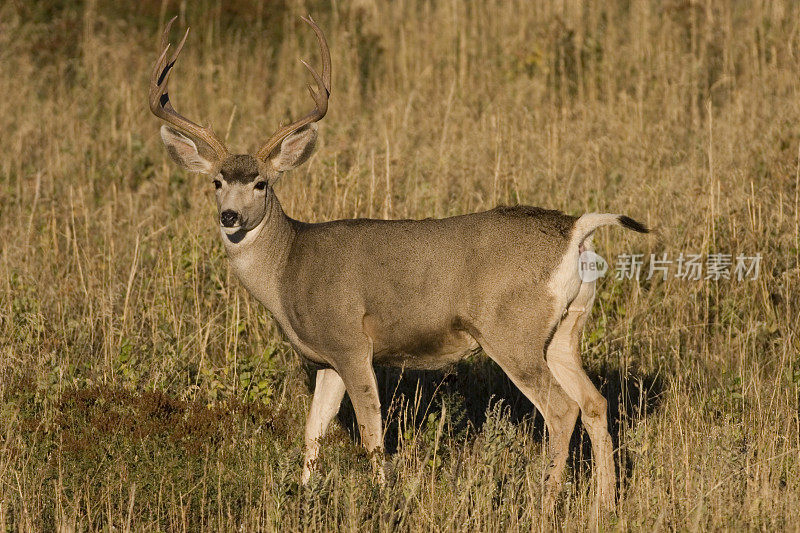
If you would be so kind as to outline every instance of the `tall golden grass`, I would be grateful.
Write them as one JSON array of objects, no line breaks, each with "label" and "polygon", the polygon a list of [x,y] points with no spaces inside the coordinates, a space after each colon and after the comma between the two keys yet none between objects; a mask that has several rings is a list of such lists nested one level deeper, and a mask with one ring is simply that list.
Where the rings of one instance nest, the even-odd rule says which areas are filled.
[{"label": "tall golden grass", "polygon": [[[0,530],[299,530],[518,531],[559,529],[680,530],[796,529],[800,506],[798,179],[800,175],[800,5],[789,1],[603,2],[554,1],[238,2],[142,2],[136,4],[67,1],[0,4],[0,233]],[[584,338],[585,365],[608,398],[620,478],[618,513],[593,515],[587,438],[576,429],[567,487],[555,516],[542,513],[540,500],[545,459],[540,418],[493,364],[480,355],[448,373],[380,373],[392,470],[385,490],[372,484],[368,461],[354,443],[352,410],[347,404],[323,449],[320,473],[309,488],[298,487],[303,419],[310,401],[308,372],[281,338],[269,316],[231,277],[217,234],[210,183],[177,169],[167,158],[146,105],[147,83],[162,23],[174,14],[193,29],[172,81],[171,97],[182,114],[214,124],[234,150],[252,150],[282,121],[310,105],[298,56],[318,60],[312,33],[297,18],[309,11],[326,31],[333,56],[333,92],[317,153],[307,165],[283,178],[277,192],[290,216],[309,221],[365,216],[390,218],[443,216],[521,202],[577,213],[593,210],[627,213],[659,229],[657,240],[604,230],[596,239],[598,251],[611,260],[619,253],[763,255],[758,280],[618,280],[606,275]]]}]

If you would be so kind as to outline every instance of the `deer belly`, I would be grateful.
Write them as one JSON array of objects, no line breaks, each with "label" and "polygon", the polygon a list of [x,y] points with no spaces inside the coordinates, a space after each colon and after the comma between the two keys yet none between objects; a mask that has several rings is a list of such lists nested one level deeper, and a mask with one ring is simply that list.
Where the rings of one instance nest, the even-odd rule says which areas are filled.
[{"label": "deer belly", "polygon": [[479,344],[470,334],[464,331],[450,328],[438,328],[425,329],[394,327],[384,327],[365,316],[365,331],[373,340],[373,360],[375,364],[390,366],[399,366],[416,369],[437,369],[454,363],[479,349]]}]

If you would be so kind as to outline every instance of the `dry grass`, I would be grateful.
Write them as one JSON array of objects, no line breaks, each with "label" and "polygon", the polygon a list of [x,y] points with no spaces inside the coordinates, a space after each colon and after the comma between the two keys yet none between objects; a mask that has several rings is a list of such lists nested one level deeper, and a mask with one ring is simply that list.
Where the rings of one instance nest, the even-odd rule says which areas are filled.
[{"label": "dry grass", "polygon": [[[798,157],[800,146],[800,6],[792,2],[526,2],[343,2],[300,5],[239,0],[223,11],[216,2],[170,3],[24,2],[0,4],[0,126],[4,150],[0,174],[0,530],[105,529],[162,530],[442,530],[621,529],[795,529],[800,511]],[[401,217],[443,216],[518,202],[580,212],[596,209],[627,213],[661,229],[660,238],[648,240],[607,229],[597,237],[598,250],[608,258],[622,252],[763,254],[762,273],[757,281],[619,281],[606,276],[585,337],[586,366],[609,398],[621,480],[619,513],[592,517],[589,450],[582,430],[576,431],[567,489],[555,516],[542,515],[539,503],[543,466],[541,421],[494,365],[481,356],[458,366],[456,373],[380,374],[393,474],[383,493],[371,483],[368,461],[352,442],[353,410],[347,405],[323,450],[322,471],[309,490],[298,487],[303,417],[310,402],[307,372],[282,340],[270,318],[231,278],[216,231],[209,183],[178,170],[167,158],[146,105],[146,86],[160,22],[183,6],[193,32],[172,83],[179,109],[195,119],[209,118],[237,150],[253,149],[279,121],[309,105],[297,56],[316,57],[314,39],[297,17],[310,10],[329,36],[335,66],[331,109],[321,128],[321,146],[309,165],[285,177],[277,192],[290,216],[311,221],[356,216]]]}]

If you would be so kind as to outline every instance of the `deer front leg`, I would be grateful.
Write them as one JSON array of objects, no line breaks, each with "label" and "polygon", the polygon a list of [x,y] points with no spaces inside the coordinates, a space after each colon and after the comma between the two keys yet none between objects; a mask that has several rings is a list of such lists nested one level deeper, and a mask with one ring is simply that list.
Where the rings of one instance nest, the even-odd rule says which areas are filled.
[{"label": "deer front leg", "polygon": [[305,428],[305,451],[304,466],[301,479],[301,484],[307,484],[319,454],[319,440],[324,436],[331,421],[338,412],[345,392],[345,386],[340,376],[332,369],[319,369],[316,374],[316,383],[314,393]]},{"label": "deer front leg", "polygon": [[380,403],[376,379],[372,363],[370,350],[368,356],[350,358],[336,365],[338,369],[354,408],[359,427],[362,444],[370,456],[377,479],[382,485],[385,480],[383,464],[383,439]]}]

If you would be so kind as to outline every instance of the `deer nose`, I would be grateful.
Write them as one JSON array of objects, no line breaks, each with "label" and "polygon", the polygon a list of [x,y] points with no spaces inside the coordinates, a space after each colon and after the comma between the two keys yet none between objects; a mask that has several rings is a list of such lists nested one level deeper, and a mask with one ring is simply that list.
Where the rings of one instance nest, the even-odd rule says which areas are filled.
[{"label": "deer nose", "polygon": [[232,210],[226,210],[221,213],[220,218],[221,225],[225,227],[233,227],[236,223],[238,219],[238,213]]}]

